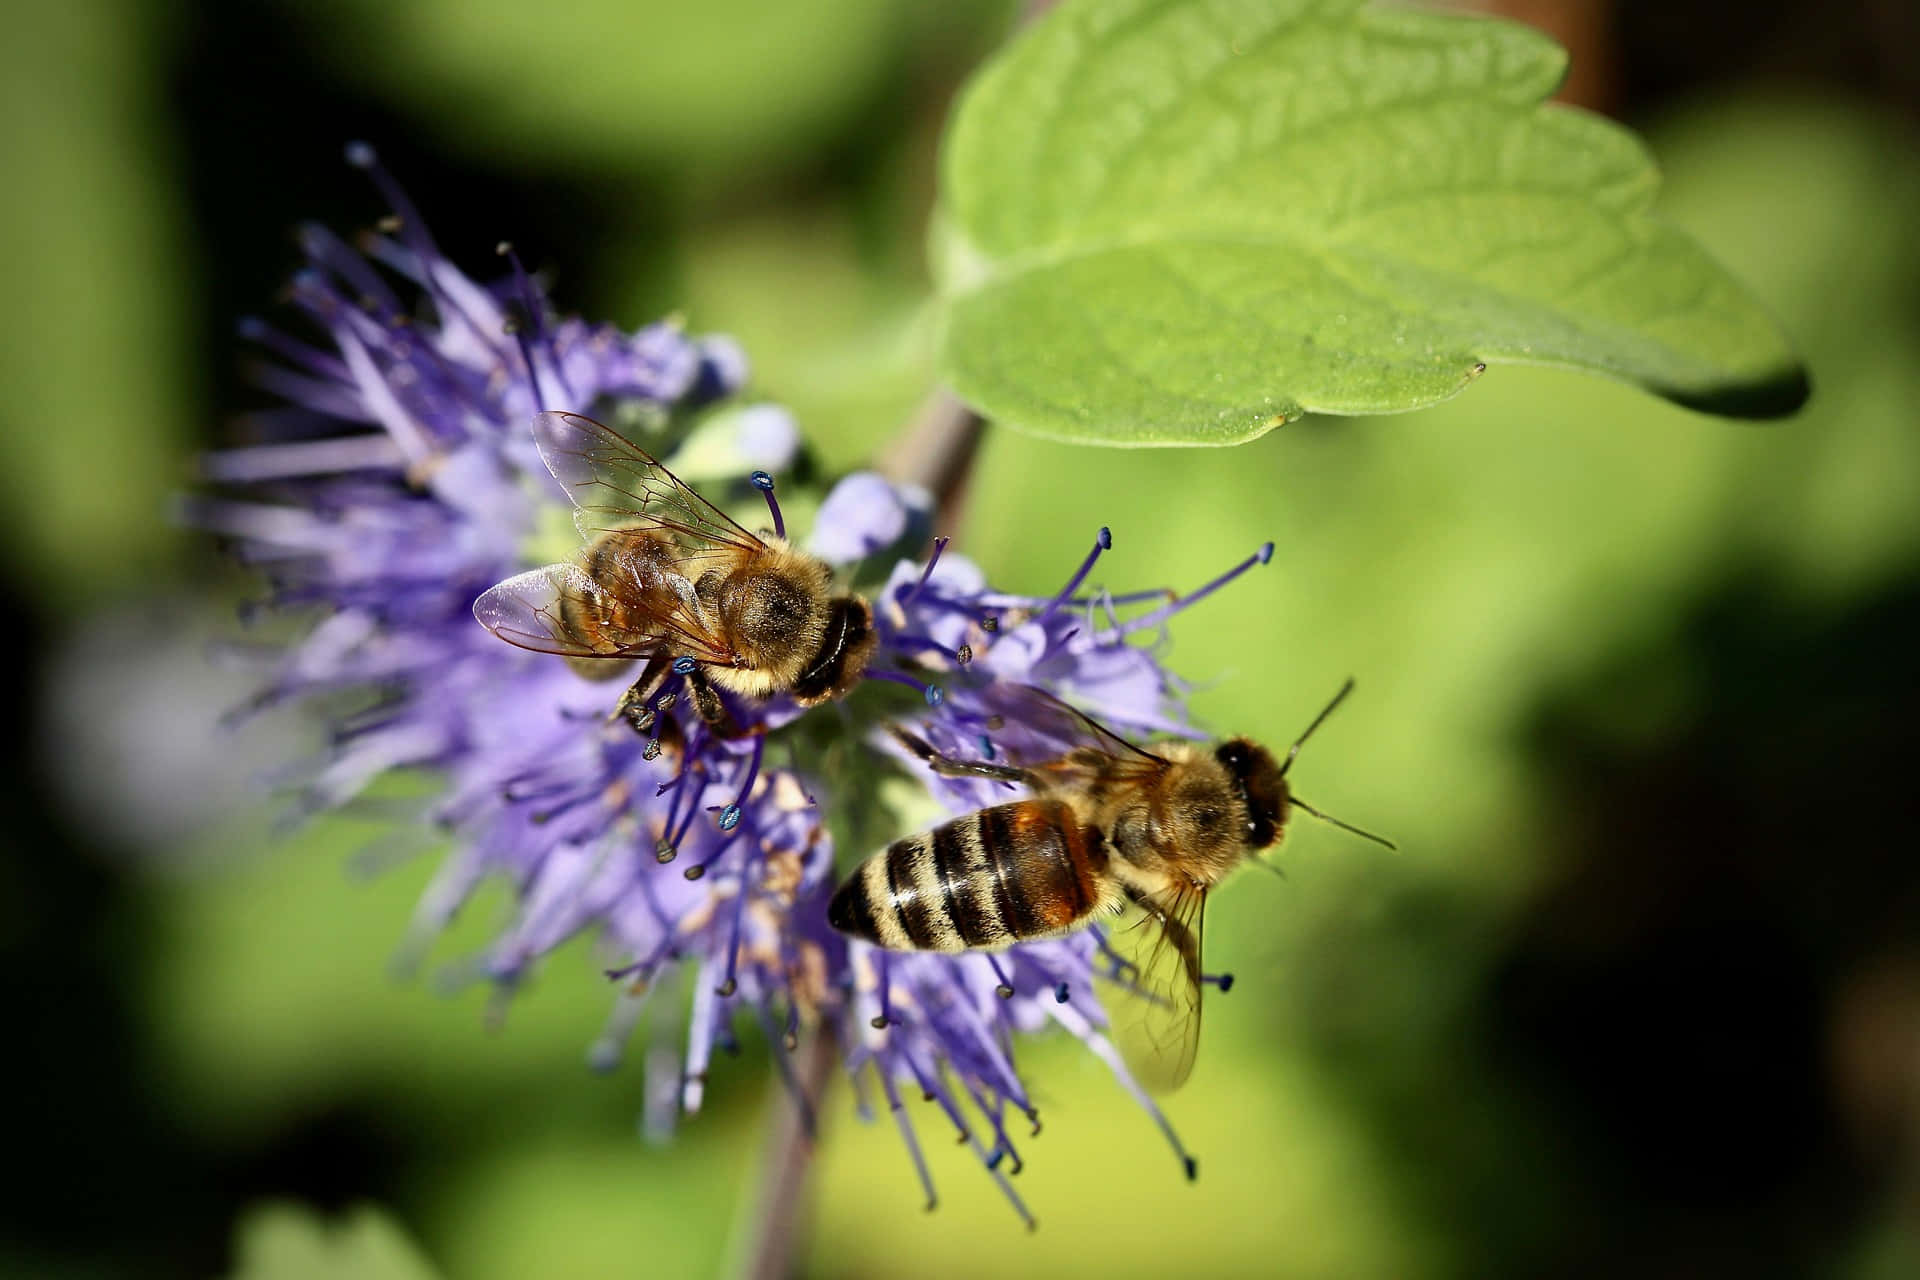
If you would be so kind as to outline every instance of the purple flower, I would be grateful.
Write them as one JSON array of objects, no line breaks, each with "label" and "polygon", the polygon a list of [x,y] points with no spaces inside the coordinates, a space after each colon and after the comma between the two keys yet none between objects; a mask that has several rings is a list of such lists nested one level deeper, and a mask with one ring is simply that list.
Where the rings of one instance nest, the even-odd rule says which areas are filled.
[{"label": "purple flower", "polygon": [[[549,406],[595,413],[685,470],[718,502],[758,503],[749,472],[782,472],[798,451],[797,427],[777,405],[715,408],[741,385],[746,362],[734,344],[660,324],[631,333],[555,317],[509,251],[503,280],[479,283],[450,264],[368,148],[348,152],[379,186],[395,216],[353,247],[317,227],[301,235],[307,260],[290,293],[308,337],[249,323],[243,332],[271,356],[259,377],[286,405],[254,419],[261,441],[205,459],[205,477],[226,492],[185,503],[188,519],[228,536],[271,585],[263,608],[308,619],[300,638],[276,651],[250,709],[319,701],[333,717],[323,757],[288,770],[302,814],[345,807],[393,770],[429,771],[439,784],[412,824],[422,846],[451,836],[452,848],[419,906],[404,958],[415,962],[482,882],[504,877],[517,896],[511,924],[455,973],[511,992],[539,958],[578,932],[598,936],[620,993],[589,1062],[611,1070],[649,1007],[657,1046],[647,1056],[647,1131],[660,1134],[702,1102],[707,1061],[744,1011],[759,1023],[782,1064],[806,1024],[835,1036],[857,1085],[870,1064],[926,1181],[900,1091],[932,1097],[1025,1216],[1004,1174],[1021,1166],[1015,1138],[1036,1113],[1014,1060],[1012,1033],[1062,1025],[1104,1060],[1193,1164],[1102,1033],[1105,1020],[1093,983],[1103,944],[1095,929],[1060,940],[959,957],[883,953],[833,932],[825,908],[839,877],[824,817],[840,794],[870,796],[879,771],[906,769],[954,813],[1002,800],[986,780],[935,778],[880,732],[868,694],[809,714],[787,697],[734,705],[744,736],[721,739],[696,715],[677,675],[661,686],[642,736],[610,718],[624,681],[587,679],[562,659],[505,645],[474,621],[472,603],[485,589],[547,559],[567,499],[541,462],[528,423]],[[927,563],[897,559],[924,534],[929,497],[860,473],[828,492],[802,545],[861,580],[869,575],[879,648],[868,678],[917,690],[918,731],[945,753],[1045,755],[1048,728],[998,715],[995,689],[1038,684],[1126,733],[1195,735],[1155,642],[1172,616],[1269,554],[1270,547],[1194,594],[1082,592],[1108,533],[1054,598],[1005,596],[940,539]],[[851,736],[855,777],[828,777],[821,743]],[[690,991],[683,1054],[663,1043]]]},{"label": "purple flower", "polygon": [[[627,991],[591,1060],[606,1068],[617,1060],[647,984],[684,966],[697,972],[686,1061],[648,1119],[657,1131],[676,1108],[697,1108],[705,1062],[739,1003],[778,1027],[832,1003],[832,974],[844,967],[844,946],[825,924],[822,894],[832,887],[832,850],[807,789],[790,767],[767,759],[765,738],[715,741],[688,718],[678,749],[642,741],[624,724],[605,724],[620,684],[583,678],[563,662],[506,646],[475,624],[471,604],[483,590],[529,564],[544,514],[565,505],[526,427],[548,403],[587,406],[673,444],[676,420],[733,392],[745,374],[744,358],[728,339],[694,338],[666,323],[629,333],[548,316],[545,300],[516,264],[502,283],[477,283],[441,256],[418,216],[365,147],[349,156],[374,176],[397,218],[352,248],[322,228],[302,232],[308,266],[296,277],[291,298],[317,343],[249,322],[243,331],[276,358],[259,377],[288,403],[257,422],[267,441],[206,458],[204,475],[233,493],[186,502],[188,519],[228,536],[271,583],[266,609],[311,615],[305,634],[279,654],[249,709],[323,698],[338,711],[324,758],[288,772],[300,784],[300,812],[342,808],[393,769],[431,769],[444,781],[416,824],[422,845],[451,834],[454,846],[419,906],[404,961],[413,963],[484,880],[504,876],[517,894],[517,915],[491,946],[455,971],[511,990],[536,959],[579,931],[598,932]],[[748,469],[784,470],[798,443],[784,410],[758,405],[735,416],[731,455],[709,438],[707,458],[737,456],[740,487]]]}]

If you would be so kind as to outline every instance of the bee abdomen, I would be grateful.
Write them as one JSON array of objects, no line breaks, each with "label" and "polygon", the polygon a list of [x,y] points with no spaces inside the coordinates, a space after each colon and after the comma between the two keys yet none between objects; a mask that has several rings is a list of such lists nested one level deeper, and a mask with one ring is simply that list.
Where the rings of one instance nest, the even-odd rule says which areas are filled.
[{"label": "bee abdomen", "polygon": [[1106,861],[1105,843],[1064,805],[1027,801],[990,808],[952,820],[935,830],[902,839],[868,860],[838,890],[828,912],[833,927],[893,950],[925,950],[949,953],[1005,947],[1019,941],[1058,935],[1084,922],[1101,903],[1101,877]]}]

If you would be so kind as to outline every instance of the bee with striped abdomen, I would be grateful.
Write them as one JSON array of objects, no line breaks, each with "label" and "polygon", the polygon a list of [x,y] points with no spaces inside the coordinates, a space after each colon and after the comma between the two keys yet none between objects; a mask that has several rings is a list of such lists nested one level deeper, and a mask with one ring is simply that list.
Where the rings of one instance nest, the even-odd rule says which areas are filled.
[{"label": "bee with striped abdomen", "polygon": [[672,675],[683,675],[700,717],[722,737],[738,732],[716,688],[754,699],[785,692],[806,706],[845,696],[859,681],[877,644],[870,607],[859,595],[832,594],[829,565],[786,541],[767,476],[755,473],[777,521],[775,531],[764,539],[739,525],[618,432],[584,415],[549,410],[536,416],[532,430],[543,459],[576,506],[575,522],[585,542],[576,562],[530,570],[492,587],[476,600],[473,613],[495,635],[523,648],[563,655],[585,676],[617,675],[628,661],[644,658],[646,665],[615,709],[644,734],[654,726],[654,697]]},{"label": "bee with striped abdomen", "polygon": [[1249,738],[1233,738],[1212,747],[1182,740],[1140,748],[1037,688],[1022,688],[1021,724],[1068,744],[1064,752],[1026,767],[943,756],[923,739],[896,726],[894,736],[940,775],[981,777],[1027,786],[1030,797],[976,811],[896,842],[863,862],[837,890],[828,911],[833,927],[887,949],[960,953],[1061,936],[1125,913],[1101,939],[1115,962],[1114,984],[1129,997],[1112,1013],[1119,1042],[1137,1076],[1152,1087],[1171,1090],[1189,1075],[1197,1046],[1202,988],[1201,938],[1205,897],[1243,861],[1280,842],[1293,806],[1379,841],[1304,804],[1289,789],[1285,776],[1301,746],[1353,687],[1349,680],[1280,761]]}]

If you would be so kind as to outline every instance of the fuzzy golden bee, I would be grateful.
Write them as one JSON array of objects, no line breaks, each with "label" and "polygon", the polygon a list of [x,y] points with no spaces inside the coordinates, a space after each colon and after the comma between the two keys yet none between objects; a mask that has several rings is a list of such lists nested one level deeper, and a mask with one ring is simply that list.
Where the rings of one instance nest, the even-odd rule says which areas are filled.
[{"label": "fuzzy golden bee", "polygon": [[1063,753],[1027,767],[944,756],[913,733],[895,727],[895,738],[939,774],[982,777],[1027,786],[1030,797],[978,810],[897,842],[866,860],[838,888],[828,908],[832,926],[886,949],[960,953],[1061,936],[1121,915],[1101,938],[1115,965],[1114,985],[1128,997],[1110,1009],[1122,1050],[1141,1082],[1162,1091],[1176,1087],[1189,1075],[1197,1047],[1203,985],[1201,946],[1204,905],[1210,890],[1246,860],[1279,843],[1294,806],[1382,844],[1390,843],[1312,809],[1291,792],[1285,777],[1302,745],[1353,687],[1349,680],[1281,760],[1249,738],[1234,738],[1211,747],[1178,740],[1143,749],[1040,690],[1022,687],[1021,723],[1069,745]]},{"label": "fuzzy golden bee", "polygon": [[625,661],[647,663],[615,709],[644,733],[654,724],[653,697],[672,673],[684,676],[698,714],[716,732],[729,737],[739,732],[717,689],[756,699],[787,693],[805,706],[842,697],[858,683],[877,645],[870,608],[859,595],[833,594],[828,564],[788,543],[779,527],[767,538],[747,531],[615,430],[583,415],[550,410],[536,416],[533,433],[543,459],[574,504],[584,547],[575,561],[531,570],[488,589],[474,603],[475,617],[497,636],[523,648],[565,656],[583,675],[618,675]]}]

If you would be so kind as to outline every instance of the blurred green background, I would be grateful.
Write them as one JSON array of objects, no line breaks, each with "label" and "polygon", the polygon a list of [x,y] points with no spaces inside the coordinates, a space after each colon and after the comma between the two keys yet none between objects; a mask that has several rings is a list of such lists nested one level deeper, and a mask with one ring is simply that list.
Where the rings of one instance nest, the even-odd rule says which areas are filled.
[{"label": "blurred green background", "polygon": [[[1306,821],[1283,850],[1286,883],[1249,875],[1214,901],[1209,959],[1240,981],[1211,1005],[1204,1054],[1170,1112],[1204,1171],[1188,1186],[1147,1121],[1071,1040],[1028,1041],[1025,1060],[1049,1121],[1018,1184],[1042,1223],[1030,1237],[928,1108],[922,1122],[944,1202],[926,1215],[892,1126],[858,1124],[843,1091],[828,1101],[806,1275],[1249,1274],[1920,1274],[1920,861],[1914,857],[1920,630],[1920,42],[1903,5],[1685,2],[1526,6],[1579,41],[1582,95],[1646,131],[1668,177],[1662,204],[1777,310],[1812,364],[1816,397],[1800,418],[1767,427],[1710,420],[1592,378],[1499,368],[1446,407],[1397,419],[1302,422],[1229,452],[1098,453],[989,433],[960,545],[1010,589],[1050,589],[1102,522],[1115,532],[1108,584],[1193,586],[1271,536],[1275,561],[1183,621],[1171,655],[1208,723],[1286,741],[1350,672],[1360,691],[1315,740],[1295,776],[1313,803],[1399,840],[1397,856]],[[295,259],[289,229],[306,217],[351,230],[384,211],[339,155],[347,138],[377,142],[455,257],[484,272],[501,237],[553,272],[561,306],[631,326],[673,309],[746,342],[760,391],[792,404],[831,465],[857,466],[905,423],[929,385],[921,249],[938,127],[956,84],[1008,28],[1011,3],[343,3],[10,5],[0,64],[10,304],[0,315],[5,590],[20,672],[6,687],[16,755],[1,784],[0,943],[8,976],[11,1188],[0,1200],[0,1272],[45,1276],[710,1274],[736,1247],[774,1094],[763,1044],[717,1064],[707,1110],[662,1149],[636,1136],[640,1073],[584,1070],[609,998],[583,947],[558,954],[495,1029],[482,996],[387,977],[431,855],[367,878],[353,860],[380,828],[339,818],[275,843],[242,750],[208,723],[244,686],[203,658],[245,581],[163,514],[197,450],[230,439],[230,415],[262,403],[241,377],[232,323],[268,306]],[[497,897],[466,913],[466,943],[485,937]]]}]

